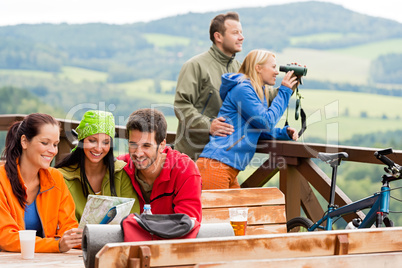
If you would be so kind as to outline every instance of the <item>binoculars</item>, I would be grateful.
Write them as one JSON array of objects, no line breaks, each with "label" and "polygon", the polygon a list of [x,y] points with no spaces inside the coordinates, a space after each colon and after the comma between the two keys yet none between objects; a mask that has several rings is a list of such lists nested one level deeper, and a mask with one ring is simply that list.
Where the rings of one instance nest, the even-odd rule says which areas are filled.
[{"label": "binoculars", "polygon": [[279,67],[279,71],[284,72],[288,72],[293,70],[295,75],[298,76],[306,76],[307,74],[307,68],[305,67],[300,66],[293,64],[286,64],[288,65],[283,65]]}]

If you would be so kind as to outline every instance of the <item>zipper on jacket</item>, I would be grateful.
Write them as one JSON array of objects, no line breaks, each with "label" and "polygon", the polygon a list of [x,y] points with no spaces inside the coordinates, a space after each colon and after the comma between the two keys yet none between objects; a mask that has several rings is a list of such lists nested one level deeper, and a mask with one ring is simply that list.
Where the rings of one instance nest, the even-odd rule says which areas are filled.
[{"label": "zipper on jacket", "polygon": [[[35,208],[38,214],[39,219],[41,224],[42,229],[42,233],[40,237],[43,238],[47,237],[46,236],[45,233],[45,229],[43,224],[42,219],[40,215],[39,211],[37,207],[37,202],[35,202]],[[39,192],[37,196],[41,193]],[[37,201],[36,199],[35,201]],[[60,226],[56,226],[58,227]],[[56,228],[58,229],[60,228]],[[57,234],[57,231],[56,232]]]},{"label": "zipper on jacket", "polygon": [[232,56],[228,62],[226,68],[227,72],[229,72],[229,67],[230,63],[234,60],[235,56],[235,54],[233,55]]},{"label": "zipper on jacket", "polygon": [[[46,238],[45,228],[43,224],[41,216],[37,207],[37,201],[35,204],[37,212],[38,212],[38,214],[42,227],[42,238]],[[47,189],[44,191],[39,190],[39,192],[36,198],[36,201],[39,195],[51,190],[52,189],[55,187],[53,185],[51,188]],[[58,223],[56,230],[56,234],[57,234],[59,229],[60,229],[59,225]]]},{"label": "zipper on jacket", "polygon": [[229,147],[225,150],[228,151],[231,149],[241,141],[245,138],[245,135],[244,135]]},{"label": "zipper on jacket", "polygon": [[204,114],[206,108],[209,102],[213,92],[212,91],[211,89],[208,96],[208,97],[204,106],[201,112],[201,114]]}]

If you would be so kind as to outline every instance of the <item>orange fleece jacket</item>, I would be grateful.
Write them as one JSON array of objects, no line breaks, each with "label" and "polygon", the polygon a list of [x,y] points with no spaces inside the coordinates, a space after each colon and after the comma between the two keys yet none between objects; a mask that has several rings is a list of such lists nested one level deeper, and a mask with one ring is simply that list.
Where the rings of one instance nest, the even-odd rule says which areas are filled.
[{"label": "orange fleece jacket", "polygon": [[[64,181],[62,174],[57,170],[53,168],[48,168],[47,170],[43,169],[39,170],[40,184],[40,191],[36,198],[38,212],[42,225],[45,237],[43,239],[37,235],[35,245],[35,252],[59,252],[59,243],[58,239],[62,236],[64,232],[70,229],[79,227],[75,217],[75,207],[73,199]],[[0,167],[0,251],[8,251],[19,252],[20,248],[19,235],[18,231],[25,229],[24,215],[25,211],[20,205],[12,190],[11,185],[6,173],[4,165]],[[21,177],[19,164],[18,167],[18,174],[20,182],[26,190],[25,185]]]}]

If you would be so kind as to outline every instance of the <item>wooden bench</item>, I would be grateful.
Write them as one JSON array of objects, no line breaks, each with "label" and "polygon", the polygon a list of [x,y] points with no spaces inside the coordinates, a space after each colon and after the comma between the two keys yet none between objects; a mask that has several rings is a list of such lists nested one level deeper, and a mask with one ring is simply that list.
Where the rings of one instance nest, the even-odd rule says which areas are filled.
[{"label": "wooden bench", "polygon": [[228,208],[233,207],[248,207],[248,223],[246,235],[268,234],[279,233],[287,233],[286,224],[285,201],[284,194],[276,187],[259,188],[226,189],[220,190],[206,190],[202,191],[202,223],[217,223],[230,222]]},{"label": "wooden bench", "polygon": [[[286,233],[285,197],[279,189],[274,187],[267,188],[226,189],[222,190],[206,190],[202,191],[202,220],[201,227],[198,238],[213,237],[233,236],[233,231],[230,225],[229,210],[230,207],[245,207],[249,208],[248,219],[248,225],[246,231],[246,235]],[[84,229],[84,237],[82,246],[84,253],[84,261],[87,266],[92,266],[95,260],[95,255],[106,243],[115,242],[122,242],[122,230],[117,226],[105,226],[101,228],[95,225]]]},{"label": "wooden bench", "polygon": [[392,252],[390,253],[379,253],[365,254],[345,255],[310,257],[276,259],[255,260],[235,261],[209,263],[202,263],[193,267],[197,268],[242,268],[246,267],[261,268],[271,267],[280,268],[286,268],[290,267],[295,268],[316,267],[329,268],[340,268],[373,267],[392,268],[396,267],[398,263],[402,263],[402,252]]},{"label": "wooden bench", "polygon": [[[145,242],[111,243],[104,246],[96,256],[95,267],[129,267],[133,268],[146,267],[193,267],[208,262],[225,262],[248,261],[318,257],[340,255],[347,255],[402,252],[402,245],[401,241],[402,233],[402,227],[394,227],[392,228],[376,228],[352,230],[331,231],[262,235],[180,240],[150,241]],[[236,267],[229,264],[231,268]]]}]

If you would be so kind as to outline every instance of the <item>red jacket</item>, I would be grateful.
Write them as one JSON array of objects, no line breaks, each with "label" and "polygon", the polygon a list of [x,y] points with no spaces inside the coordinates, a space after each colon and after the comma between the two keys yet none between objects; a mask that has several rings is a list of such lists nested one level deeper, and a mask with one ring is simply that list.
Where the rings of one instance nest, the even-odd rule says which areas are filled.
[{"label": "red jacket", "polygon": [[[194,162],[186,155],[174,150],[167,146],[164,151],[167,155],[163,168],[159,176],[154,182],[150,199],[151,209],[153,214],[164,214],[183,213],[196,219],[196,224],[193,230],[182,238],[194,238],[198,233],[200,223],[202,219],[201,192],[201,176]],[[124,168],[129,176],[138,195],[140,203],[141,214],[145,203],[139,184],[134,177],[135,171],[135,166],[132,161],[129,154],[124,154],[117,158],[128,163]]]},{"label": "red jacket", "polygon": [[[36,237],[35,252],[59,252],[59,241],[55,239],[62,236],[66,230],[79,227],[75,217],[75,207],[73,199],[64,181],[62,174],[57,170],[53,168],[45,170],[41,168],[39,172],[40,182],[40,191],[36,198],[38,214],[42,223],[45,238]],[[16,197],[13,193],[10,182],[7,176],[4,165],[0,169],[0,250],[20,252],[20,248],[19,235],[18,231],[25,229],[24,215],[25,211],[20,205]],[[19,180],[26,190],[25,185],[21,177],[18,165]]]}]

